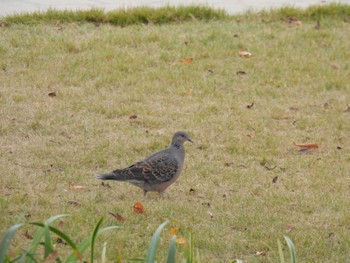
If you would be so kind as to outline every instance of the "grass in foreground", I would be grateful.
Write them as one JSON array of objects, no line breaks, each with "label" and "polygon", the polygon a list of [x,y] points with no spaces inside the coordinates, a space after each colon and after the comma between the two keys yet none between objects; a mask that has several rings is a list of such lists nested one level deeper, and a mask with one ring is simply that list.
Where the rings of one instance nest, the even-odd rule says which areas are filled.
[{"label": "grass in foreground", "polygon": [[[117,222],[108,212],[118,212],[124,216],[123,228],[103,236],[109,243],[107,258],[114,261],[143,256],[153,232],[160,223],[169,220],[186,236],[192,228],[196,236],[196,243],[202,262],[226,262],[238,258],[248,262],[271,262],[280,256],[275,241],[287,234],[296,244],[299,262],[345,262],[349,257],[349,198],[350,192],[349,115],[348,111],[350,84],[349,23],[340,19],[322,17],[318,31],[313,20],[303,22],[302,27],[277,20],[259,24],[252,19],[239,22],[232,20],[171,24],[159,26],[136,25],[124,28],[104,24],[97,27],[93,24],[62,23],[27,25],[14,23],[1,29],[0,52],[0,141],[1,145],[0,200],[0,233],[17,222],[41,221],[53,214],[71,214],[70,221],[62,219],[62,232],[73,234],[79,244],[104,215],[108,226]],[[130,164],[169,144],[175,130],[188,130],[196,145],[187,147],[186,167],[178,182],[169,188],[164,199],[152,194],[144,199],[140,190],[130,185],[110,182],[110,188],[94,178],[94,174]],[[34,227],[26,225],[15,237],[11,251],[15,253],[29,241],[24,233],[33,234]],[[293,141],[317,143],[320,149],[308,155],[300,155],[294,150]],[[146,210],[145,215],[134,215],[131,204],[141,200]],[[165,238],[160,242],[159,257],[165,258],[169,243]],[[252,52],[251,58],[238,57],[240,49]],[[98,259],[103,247],[98,245],[95,251]],[[193,63],[182,63],[183,58],[193,58]],[[82,185],[85,189],[74,189],[73,185]]]}]

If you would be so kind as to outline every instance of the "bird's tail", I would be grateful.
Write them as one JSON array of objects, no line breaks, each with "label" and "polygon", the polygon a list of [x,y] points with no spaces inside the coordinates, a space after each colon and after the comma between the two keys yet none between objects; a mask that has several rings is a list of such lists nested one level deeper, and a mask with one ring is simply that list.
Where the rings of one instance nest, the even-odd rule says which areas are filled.
[{"label": "bird's tail", "polygon": [[121,180],[120,176],[117,175],[119,174],[113,173],[108,173],[106,174],[102,174],[96,175],[97,180],[98,179],[105,180]]}]

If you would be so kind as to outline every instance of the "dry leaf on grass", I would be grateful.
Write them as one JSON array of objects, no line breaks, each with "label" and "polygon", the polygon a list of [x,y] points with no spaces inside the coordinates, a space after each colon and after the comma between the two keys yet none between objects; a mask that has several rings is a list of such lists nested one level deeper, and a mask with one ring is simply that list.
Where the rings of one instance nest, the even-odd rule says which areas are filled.
[{"label": "dry leaf on grass", "polygon": [[287,224],[285,227],[285,231],[287,232],[291,232],[294,228],[295,227],[291,224]]},{"label": "dry leaf on grass", "polygon": [[304,143],[302,144],[293,142],[294,146],[301,148],[308,149],[316,149],[318,148],[318,144],[314,143]]},{"label": "dry leaf on grass", "polygon": [[253,55],[249,52],[247,51],[239,51],[238,53],[240,57],[249,58]]},{"label": "dry leaf on grass", "polygon": [[115,213],[111,212],[108,213],[110,214],[114,217],[120,222],[124,223],[125,221],[125,217],[123,217],[120,213],[116,212]]},{"label": "dry leaf on grass", "polygon": [[186,241],[184,237],[179,237],[176,239],[176,243],[182,245],[186,244]]},{"label": "dry leaf on grass", "polygon": [[49,98],[50,97],[54,97],[57,96],[56,92],[55,91],[48,93]]},{"label": "dry leaf on grass", "polygon": [[138,116],[135,114],[133,114],[129,116],[129,119],[134,120],[132,119],[137,119]]},{"label": "dry leaf on grass", "polygon": [[72,190],[77,190],[86,189],[86,187],[79,185],[71,185],[70,188]]},{"label": "dry leaf on grass", "polygon": [[187,89],[183,91],[182,94],[183,95],[190,95],[192,93],[192,89]]},{"label": "dry leaf on grass", "polygon": [[27,231],[22,235],[27,239],[33,239],[33,236]]},{"label": "dry leaf on grass", "polygon": [[266,254],[266,252],[262,251],[256,251],[255,255],[258,256],[265,256]]},{"label": "dry leaf on grass", "polygon": [[272,179],[272,183],[276,183],[278,179],[278,176],[276,176]]},{"label": "dry leaf on grass", "polygon": [[133,212],[137,214],[144,214],[145,212],[144,206],[141,204],[143,203],[137,202],[133,205]]},{"label": "dry leaf on grass", "polygon": [[185,63],[184,64],[188,63],[192,63],[193,62],[193,58],[185,58],[181,60],[181,63]]},{"label": "dry leaf on grass", "polygon": [[179,228],[175,227],[170,229],[170,234],[175,235],[179,232]]}]

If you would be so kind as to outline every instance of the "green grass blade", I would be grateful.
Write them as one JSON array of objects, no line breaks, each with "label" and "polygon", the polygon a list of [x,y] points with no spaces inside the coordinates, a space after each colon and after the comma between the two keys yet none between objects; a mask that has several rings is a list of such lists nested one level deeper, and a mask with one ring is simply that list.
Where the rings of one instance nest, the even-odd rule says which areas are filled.
[{"label": "green grass blade", "polygon": [[31,263],[32,261],[32,260],[29,255],[34,255],[36,250],[40,243],[42,238],[44,235],[44,228],[37,230],[34,235],[33,241],[32,241],[30,249],[26,252],[24,253],[26,254],[25,257],[26,258],[25,262],[27,263]]},{"label": "green grass blade", "polygon": [[285,263],[284,257],[281,244],[280,240],[277,240],[279,255],[280,259],[280,263]]},{"label": "green grass blade", "polygon": [[171,240],[169,250],[167,259],[167,263],[175,263],[176,246],[176,235],[174,235]]},{"label": "green grass blade", "polygon": [[131,261],[140,262],[144,262],[147,260],[144,258],[132,258],[127,260]]},{"label": "green grass blade", "polygon": [[104,242],[102,251],[101,256],[101,263],[105,263],[106,261],[106,252],[107,242]]},{"label": "green grass blade", "polygon": [[[82,256],[91,243],[91,241],[92,239],[90,235],[89,237],[85,238],[82,242],[78,248],[79,251]],[[112,229],[121,228],[118,226],[111,226],[107,227],[99,229],[97,236],[101,235],[103,233],[108,231]],[[67,263],[70,262],[77,262],[78,260],[77,256],[75,253],[71,253],[67,258],[65,262]]]},{"label": "green grass blade", "polygon": [[186,263],[193,263],[194,261],[194,243],[192,229],[190,229],[189,240],[188,244],[185,247]]},{"label": "green grass blade", "polygon": [[68,216],[67,214],[59,214],[61,215],[56,215],[49,218],[46,222],[48,225],[52,223],[54,221],[60,218]]},{"label": "green grass blade", "polygon": [[95,241],[98,235],[98,231],[103,221],[103,218],[101,218],[97,224],[94,230],[93,234],[91,238],[91,247],[90,258],[90,262],[93,263],[94,261],[94,253]]},{"label": "green grass blade", "polygon": [[11,226],[6,232],[0,244],[0,262],[5,262],[5,260],[8,250],[10,246],[11,241],[16,232],[18,228],[22,226],[22,224],[16,224],[12,226]]},{"label": "green grass blade", "polygon": [[292,241],[286,236],[284,236],[284,238],[288,246],[291,256],[291,263],[295,263],[297,262],[296,259],[296,254],[295,247]]},{"label": "green grass blade", "polygon": [[51,241],[51,237],[50,233],[49,226],[46,222],[44,225],[44,259],[45,259],[54,251],[53,246]]},{"label": "green grass blade", "polygon": [[146,262],[149,263],[154,263],[155,259],[155,255],[158,244],[159,243],[160,235],[163,229],[168,222],[167,221],[163,223],[157,228],[157,229],[152,237],[150,246],[149,246],[146,258]]},{"label": "green grass blade", "polygon": [[[74,242],[64,233],[58,229],[54,227],[50,226],[49,225],[49,230],[54,233],[60,237],[71,247],[73,251],[77,256],[78,259],[79,257],[79,260],[82,260],[82,257],[79,251],[79,250]],[[45,225],[41,223],[34,223],[36,222],[32,223],[31,224],[42,227],[45,227]]]}]

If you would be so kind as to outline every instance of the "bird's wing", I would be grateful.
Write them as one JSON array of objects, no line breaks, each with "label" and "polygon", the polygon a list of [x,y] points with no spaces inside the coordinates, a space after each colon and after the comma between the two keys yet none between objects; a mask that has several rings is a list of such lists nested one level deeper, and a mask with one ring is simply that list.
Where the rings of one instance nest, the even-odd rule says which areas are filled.
[{"label": "bird's wing", "polygon": [[177,162],[175,158],[173,158],[167,154],[156,154],[143,161],[134,164],[124,169],[114,171],[113,173],[117,174],[121,177],[126,181],[141,181],[153,184],[169,181],[177,172],[179,167]]}]

